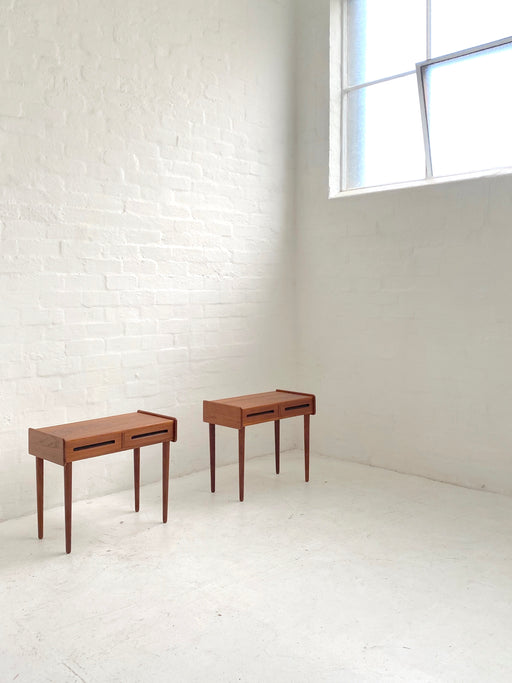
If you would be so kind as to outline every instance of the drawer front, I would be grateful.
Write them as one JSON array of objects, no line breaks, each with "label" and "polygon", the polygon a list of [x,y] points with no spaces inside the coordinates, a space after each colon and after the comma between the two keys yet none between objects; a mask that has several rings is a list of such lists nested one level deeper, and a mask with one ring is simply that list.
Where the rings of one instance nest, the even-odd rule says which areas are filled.
[{"label": "drawer front", "polygon": [[115,452],[122,450],[122,441],[120,435],[107,434],[102,436],[97,435],[91,438],[71,441],[66,443],[66,462],[75,461],[88,458]]},{"label": "drawer front", "polygon": [[279,412],[277,406],[259,406],[258,408],[246,409],[243,412],[243,425],[257,424],[269,421],[274,421],[279,419]]},{"label": "drawer front", "polygon": [[158,425],[127,430],[122,434],[123,450],[139,448],[145,446],[164,442],[174,440],[174,422],[169,422]]},{"label": "drawer front", "polygon": [[314,410],[313,398],[303,398],[282,404],[279,407],[280,418],[292,417],[298,415],[312,414]]}]

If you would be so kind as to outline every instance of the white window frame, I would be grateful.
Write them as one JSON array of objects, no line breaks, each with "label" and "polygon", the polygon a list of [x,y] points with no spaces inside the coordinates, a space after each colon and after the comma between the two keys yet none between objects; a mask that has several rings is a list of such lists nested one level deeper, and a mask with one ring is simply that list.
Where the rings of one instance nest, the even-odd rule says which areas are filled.
[{"label": "white window frame", "polygon": [[416,70],[422,123],[426,165],[426,179],[440,177],[433,174],[431,149],[429,131],[429,124],[427,110],[427,93],[425,79],[426,73],[429,67],[443,62],[447,62],[471,55],[488,51],[500,46],[512,44],[512,36],[487,43],[434,58],[425,60],[416,64]]},{"label": "white window frame", "polygon": [[[512,36],[438,57],[431,58],[431,0],[426,0],[426,30],[425,34],[427,59],[416,64],[414,69],[375,80],[350,86],[348,82],[347,55],[348,42],[347,29],[347,10],[348,0],[331,0],[330,11],[330,114],[329,137],[329,198],[371,193],[457,181],[473,178],[504,175],[512,173],[512,167],[499,168],[446,176],[433,176],[428,134],[428,125],[424,81],[424,74],[429,65],[471,54],[512,42]],[[394,183],[385,185],[369,186],[358,188],[346,188],[347,170],[347,109],[348,93],[362,88],[415,74],[417,78],[425,151],[425,177],[421,179]]]}]

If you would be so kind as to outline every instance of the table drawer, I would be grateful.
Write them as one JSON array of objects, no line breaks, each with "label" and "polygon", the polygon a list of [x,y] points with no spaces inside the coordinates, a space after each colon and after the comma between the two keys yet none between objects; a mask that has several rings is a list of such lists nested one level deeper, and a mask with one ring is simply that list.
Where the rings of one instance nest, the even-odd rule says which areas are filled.
[{"label": "table drawer", "polygon": [[102,436],[96,435],[93,437],[66,442],[66,461],[74,461],[120,451],[122,442],[120,435],[107,434]]},{"label": "table drawer", "polygon": [[279,407],[279,417],[282,418],[291,417],[297,415],[313,414],[314,410],[314,402],[313,398],[304,398],[281,404]]},{"label": "table drawer", "polygon": [[257,424],[268,421],[274,421],[279,419],[279,412],[277,406],[258,406],[257,408],[247,409],[243,411],[242,419],[243,425]]},{"label": "table drawer", "polygon": [[139,448],[145,446],[173,440],[174,434],[174,423],[170,422],[153,426],[140,427],[135,429],[126,430],[123,434],[123,443],[122,448],[125,449]]}]

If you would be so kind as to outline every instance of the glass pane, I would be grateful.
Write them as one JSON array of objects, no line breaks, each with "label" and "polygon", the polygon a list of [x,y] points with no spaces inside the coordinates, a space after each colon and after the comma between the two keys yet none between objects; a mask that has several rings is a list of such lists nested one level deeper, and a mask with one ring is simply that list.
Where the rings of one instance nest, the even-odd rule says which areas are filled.
[{"label": "glass pane", "polygon": [[414,70],[416,62],[426,59],[426,9],[425,0],[348,0],[347,7],[348,35],[347,56],[348,80],[351,85],[362,83]]},{"label": "glass pane", "polygon": [[426,67],[427,111],[433,171],[434,175],[447,175],[512,166],[512,137],[510,131],[512,116],[512,92],[509,85],[512,68],[512,44]]},{"label": "glass pane", "polygon": [[512,0],[486,0],[484,4],[481,0],[431,0],[431,15],[432,57],[439,56],[494,41],[512,35]]},{"label": "glass pane", "polygon": [[396,183],[425,177],[425,160],[416,76],[414,75],[400,78],[350,92],[347,97],[347,189]]}]

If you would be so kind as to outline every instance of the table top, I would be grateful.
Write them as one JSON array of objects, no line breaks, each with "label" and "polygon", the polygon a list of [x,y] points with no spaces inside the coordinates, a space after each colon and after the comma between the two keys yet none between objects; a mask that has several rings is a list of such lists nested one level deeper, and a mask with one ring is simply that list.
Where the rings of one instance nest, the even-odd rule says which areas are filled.
[{"label": "table top", "polygon": [[273,405],[302,399],[306,400],[310,399],[312,395],[303,393],[280,390],[265,392],[214,400],[208,402],[246,409],[258,408],[262,406]]},{"label": "table top", "polygon": [[99,434],[108,433],[116,433],[135,428],[148,428],[156,426],[175,418],[142,411],[135,412],[99,418],[91,419],[69,423],[40,428],[36,430],[51,434],[64,440],[65,441],[93,437]]},{"label": "table top", "polygon": [[248,425],[257,424],[300,415],[311,415],[316,413],[315,398],[313,394],[282,390],[271,391],[213,400],[204,400],[203,405],[203,421],[210,423],[239,429]]},{"label": "table top", "polygon": [[177,440],[177,420],[172,417],[140,410],[135,412],[112,416],[92,419],[29,430],[29,454],[63,465],[69,462],[159,443]]}]

